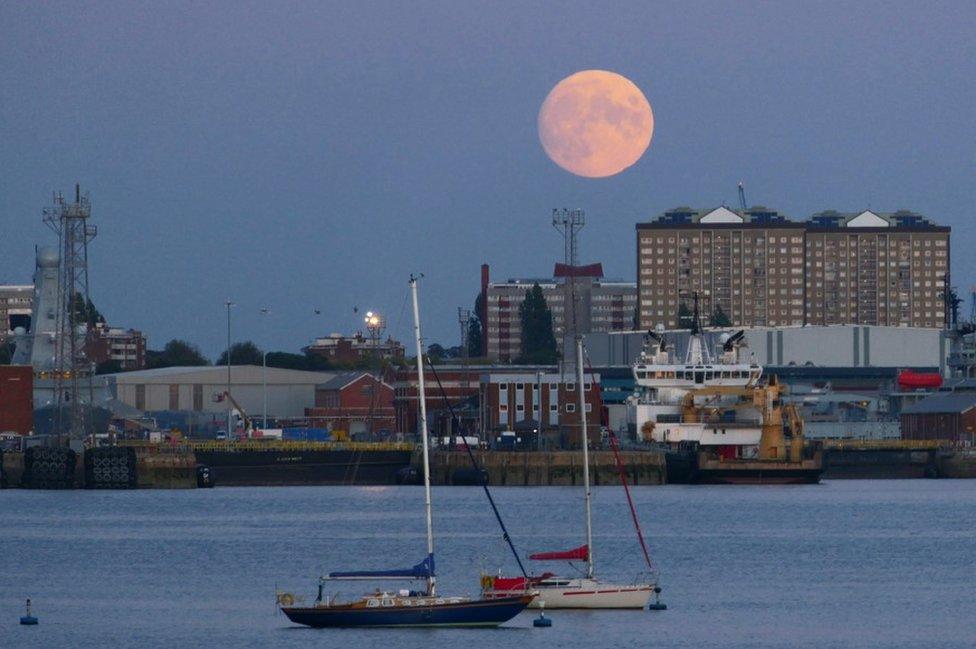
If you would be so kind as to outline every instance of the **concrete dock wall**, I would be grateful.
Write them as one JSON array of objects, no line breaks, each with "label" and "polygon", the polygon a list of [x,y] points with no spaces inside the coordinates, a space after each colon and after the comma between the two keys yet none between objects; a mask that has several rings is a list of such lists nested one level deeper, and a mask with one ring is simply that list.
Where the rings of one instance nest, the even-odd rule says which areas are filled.
[{"label": "concrete dock wall", "polygon": [[[488,484],[502,486],[538,486],[583,484],[583,469],[581,453],[576,451],[538,452],[518,452],[474,451],[476,462],[487,472]],[[464,483],[470,484],[473,469],[469,455],[464,451],[434,451],[431,457],[432,484],[445,485]],[[663,484],[666,478],[665,459],[662,453],[650,451],[646,452],[621,452],[621,458],[630,484]],[[612,452],[606,451],[590,452],[590,475],[592,485],[619,484],[619,474]]]}]

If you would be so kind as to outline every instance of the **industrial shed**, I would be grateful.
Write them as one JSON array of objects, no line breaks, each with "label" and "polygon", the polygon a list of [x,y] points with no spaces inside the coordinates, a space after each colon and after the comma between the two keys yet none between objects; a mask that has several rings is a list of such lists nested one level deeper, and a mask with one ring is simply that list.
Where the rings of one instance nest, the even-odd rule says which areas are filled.
[{"label": "industrial shed", "polygon": [[976,434],[976,393],[952,393],[931,396],[909,405],[902,410],[901,425],[903,439],[923,440],[928,439],[939,439],[968,442],[972,443]]}]

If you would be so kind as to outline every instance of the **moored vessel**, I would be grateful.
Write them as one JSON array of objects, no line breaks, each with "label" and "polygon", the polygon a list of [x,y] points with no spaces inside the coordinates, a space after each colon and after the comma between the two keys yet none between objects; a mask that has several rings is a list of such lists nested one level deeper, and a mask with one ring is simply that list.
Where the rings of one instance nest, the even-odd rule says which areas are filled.
[{"label": "moored vessel", "polygon": [[804,422],[796,405],[784,403],[782,386],[774,375],[762,382],[763,368],[754,362],[744,363],[740,358],[744,331],[721,335],[717,354],[713,357],[700,324],[696,298],[688,347],[683,364],[677,361],[662,332],[649,332],[648,341],[633,368],[634,378],[641,392],[630,401],[630,420],[644,441],[664,446],[668,451],[669,482],[672,468],[680,469],[680,480],[695,483],[817,483],[824,469],[820,444],[806,441],[804,434]]},{"label": "moored vessel", "polygon": [[[296,607],[290,594],[277,594],[281,610],[292,622],[312,627],[495,627],[518,615],[534,599],[534,593],[528,591],[493,599],[438,595],[436,588],[426,406],[424,385],[423,350],[420,326],[416,278],[411,277],[410,284],[413,303],[414,327],[417,352],[419,390],[419,421],[422,443],[427,555],[423,561],[408,569],[333,572],[319,580],[318,595],[312,607]],[[426,583],[423,591],[402,590],[390,591],[380,589],[352,601],[341,602],[337,595],[330,598],[324,595],[324,586],[331,581],[365,581],[418,580]]]},{"label": "moored vessel", "polygon": [[[482,593],[487,598],[504,598],[531,591],[537,592],[537,597],[530,603],[530,608],[559,609],[642,609],[647,606],[652,595],[661,592],[654,574],[639,575],[629,584],[605,582],[596,578],[592,550],[592,522],[589,459],[585,398],[581,389],[579,396],[585,513],[586,544],[571,550],[530,554],[530,560],[550,561],[585,562],[585,570],[582,576],[559,576],[548,572],[538,576],[507,577],[482,574]],[[582,337],[577,337],[577,385],[584,385]],[[639,526],[637,525],[638,536],[650,569],[650,562]],[[631,502],[631,509],[636,526],[637,518]]]}]

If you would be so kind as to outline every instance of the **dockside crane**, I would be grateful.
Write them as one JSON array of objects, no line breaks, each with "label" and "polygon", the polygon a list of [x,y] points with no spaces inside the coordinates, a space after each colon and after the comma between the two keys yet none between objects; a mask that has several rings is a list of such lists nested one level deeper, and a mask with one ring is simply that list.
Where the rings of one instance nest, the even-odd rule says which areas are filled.
[{"label": "dockside crane", "polygon": [[740,207],[743,212],[746,211],[747,207],[744,190],[744,184],[740,181],[738,184],[738,195],[739,199]]}]

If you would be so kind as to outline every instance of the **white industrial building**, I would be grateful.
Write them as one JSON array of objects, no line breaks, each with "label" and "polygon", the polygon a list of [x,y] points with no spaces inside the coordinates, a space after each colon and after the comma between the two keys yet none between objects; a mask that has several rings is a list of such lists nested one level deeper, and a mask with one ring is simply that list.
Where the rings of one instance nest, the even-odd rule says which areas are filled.
[{"label": "white industrial building", "polygon": [[[827,326],[764,327],[745,328],[746,357],[766,366],[809,365],[827,367],[939,367],[944,373],[949,347],[941,329],[892,326],[831,325]],[[591,365],[599,367],[628,366],[632,364],[642,349],[645,332],[588,333],[584,337]],[[686,349],[688,331],[664,331],[665,337],[680,350]],[[738,331],[739,327],[711,331]]]},{"label": "white industrial building", "polygon": [[[172,367],[111,374],[96,377],[96,383],[102,383],[107,394],[141,411],[188,411],[210,413],[226,413],[227,401],[216,402],[213,397],[227,391],[228,376],[226,366],[201,366],[197,367]],[[335,372],[315,372],[246,365],[231,367],[230,394],[250,416],[259,416],[263,413],[265,378],[267,388],[268,416],[276,418],[303,417],[305,409],[315,406],[315,386],[328,381],[335,376]]]}]

